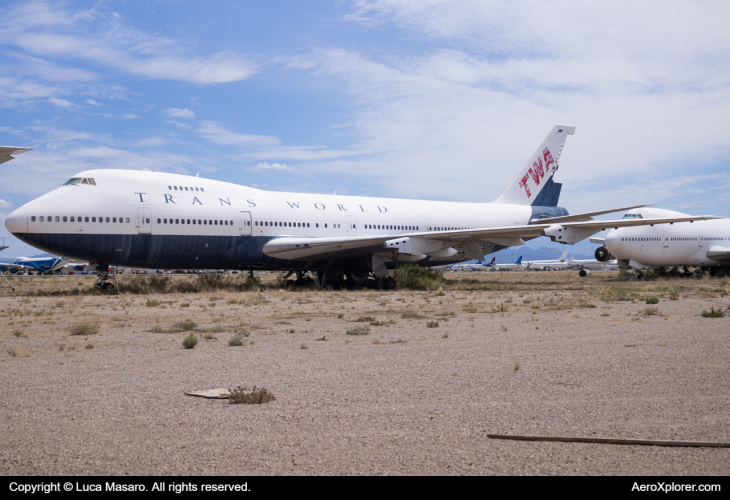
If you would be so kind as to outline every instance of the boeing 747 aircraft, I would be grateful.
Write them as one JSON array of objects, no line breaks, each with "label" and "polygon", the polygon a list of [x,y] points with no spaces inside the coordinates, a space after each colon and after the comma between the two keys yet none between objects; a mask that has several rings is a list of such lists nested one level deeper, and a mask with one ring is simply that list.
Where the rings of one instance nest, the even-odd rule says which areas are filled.
[{"label": "boeing 747 aircraft", "polygon": [[[614,229],[608,232],[605,239],[591,238],[592,242],[604,244],[595,251],[597,261],[606,262],[615,257],[619,266],[625,269],[636,269],[639,276],[643,267],[698,267],[710,272],[711,276],[724,276],[730,266],[730,220],[722,218],[717,219],[664,225],[656,227],[652,225],[639,227]],[[652,218],[682,217],[686,214],[669,210],[653,208],[642,208],[628,211],[623,220],[644,220]]]},{"label": "boeing 747 aircraft", "polygon": [[387,271],[402,263],[416,263],[421,266],[441,266],[478,258],[510,246],[523,245],[525,241],[543,235],[570,245],[606,228],[696,220],[703,217],[676,217],[656,220],[638,219],[595,221],[592,216],[624,210],[630,207],[573,215],[557,205],[561,185],[552,181],[567,136],[574,134],[575,127],[555,126],[500,196],[493,203],[464,203],[265,191],[224,182],[161,172],[126,170],[90,170],[76,174],[58,188],[15,210],[4,222],[9,231],[24,242],[48,252],[96,264],[99,278],[96,286],[110,288],[108,266],[162,269],[288,270],[304,281],[306,271],[316,272],[319,286],[346,278],[357,285],[395,288]]}]

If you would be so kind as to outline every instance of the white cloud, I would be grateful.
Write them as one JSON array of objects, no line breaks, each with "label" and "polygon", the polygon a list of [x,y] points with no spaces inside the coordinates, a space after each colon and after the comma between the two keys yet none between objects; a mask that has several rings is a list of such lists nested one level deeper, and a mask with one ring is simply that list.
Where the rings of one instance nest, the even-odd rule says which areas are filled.
[{"label": "white cloud", "polygon": [[172,124],[180,128],[187,130],[189,130],[193,128],[192,126],[186,123],[180,122],[173,120],[167,120],[166,123]]},{"label": "white cloud", "polygon": [[85,102],[88,104],[95,106],[100,106],[103,105],[99,103],[92,99],[87,99]]},{"label": "white cloud", "polygon": [[265,162],[262,162],[255,166],[259,169],[270,170],[279,170],[290,171],[294,170],[293,168],[288,166],[285,164],[275,163],[271,165]]},{"label": "white cloud", "polygon": [[11,202],[4,200],[0,199],[0,209],[9,209],[13,208],[13,204]]},{"label": "white cloud", "polygon": [[75,105],[74,103],[67,100],[62,99],[53,97],[51,97],[47,100],[56,107],[66,108],[70,107],[74,107]]},{"label": "white cloud", "polygon": [[187,119],[191,119],[195,117],[195,113],[187,108],[183,109],[175,108],[170,108],[164,111],[168,116],[182,118]]},{"label": "white cloud", "polygon": [[134,144],[137,146],[162,146],[167,143],[167,139],[160,137],[148,137],[150,138],[141,139]]},{"label": "white cloud", "polygon": [[[394,45],[389,51],[367,51],[372,55],[334,48],[321,48],[291,60],[289,65],[315,74],[351,94],[355,109],[351,130],[365,156],[347,161],[311,158],[308,172],[333,172],[382,179],[384,188],[405,196],[490,201],[496,198],[554,124],[576,125],[576,136],[568,138],[556,180],[565,183],[563,200],[579,183],[596,182],[608,187],[641,174],[648,179],[659,178],[672,168],[723,161],[730,159],[730,74],[725,69],[730,61],[730,31],[724,26],[730,4],[678,2],[615,3],[599,7],[593,3],[556,5],[536,2],[424,1],[382,1],[359,1],[350,20],[378,29],[401,29],[425,44]],[[467,178],[485,179],[489,182],[464,183]]]},{"label": "white cloud", "polygon": [[276,137],[250,134],[239,134],[226,130],[216,122],[212,121],[202,121],[196,132],[207,139],[216,144],[230,146],[263,146],[280,144],[280,140]]},{"label": "white cloud", "polygon": [[[190,54],[184,43],[136,30],[123,24],[123,18],[116,13],[93,9],[86,11],[71,11],[62,4],[51,4],[44,2],[26,2],[9,11],[2,12],[3,20],[0,24],[0,44],[15,47],[37,62],[35,73],[41,72],[48,76],[51,63],[46,60],[56,58],[85,60],[110,67],[129,74],[147,78],[184,81],[202,85],[224,83],[246,79],[256,72],[256,65],[249,61],[240,54],[226,51],[200,56]],[[83,70],[66,69],[65,78],[77,80],[95,78],[90,73]]]}]

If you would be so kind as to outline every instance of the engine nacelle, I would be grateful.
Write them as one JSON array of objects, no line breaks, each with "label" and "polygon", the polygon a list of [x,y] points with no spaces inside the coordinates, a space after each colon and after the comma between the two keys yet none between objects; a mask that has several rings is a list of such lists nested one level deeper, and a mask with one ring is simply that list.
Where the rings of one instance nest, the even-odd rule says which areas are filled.
[{"label": "engine nacelle", "polygon": [[384,242],[384,247],[393,250],[397,250],[401,254],[416,256],[423,258],[427,255],[441,254],[444,247],[444,243],[440,241],[421,238],[401,237]]},{"label": "engine nacelle", "polygon": [[571,245],[579,242],[597,232],[601,229],[585,229],[569,227],[559,224],[554,224],[542,231],[542,235],[550,237],[551,241]]},{"label": "engine nacelle", "polygon": [[77,265],[73,266],[73,268],[74,271],[79,271],[79,272],[84,270],[85,268],[84,266],[80,265]]},{"label": "engine nacelle", "polygon": [[596,249],[594,255],[597,261],[602,262],[606,262],[613,259],[614,257],[607,249],[606,247],[602,246]]}]

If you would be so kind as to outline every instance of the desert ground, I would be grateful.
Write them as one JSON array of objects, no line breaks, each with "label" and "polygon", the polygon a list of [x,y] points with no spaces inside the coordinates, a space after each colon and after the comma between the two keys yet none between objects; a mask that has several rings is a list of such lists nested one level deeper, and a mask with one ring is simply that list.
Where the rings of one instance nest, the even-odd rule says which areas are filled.
[{"label": "desert ground", "polygon": [[[96,293],[91,290],[94,277],[13,276],[16,292],[0,289],[0,433],[0,471],[5,475],[147,475],[403,475],[727,475],[730,470],[730,449],[494,440],[486,434],[502,434],[730,442],[730,317],[702,317],[702,312],[730,306],[729,279],[672,278],[646,282],[626,281],[615,272],[596,272],[584,279],[575,272],[448,273],[441,289],[384,291],[290,290],[278,287],[273,274],[262,274],[263,286],[236,292],[228,289],[179,293]],[[188,390],[263,386],[277,398],[265,404],[232,404],[227,400],[186,396]],[[183,347],[183,339],[192,333],[199,341],[193,349]],[[196,276],[175,276],[171,280],[195,282]],[[241,345],[228,345],[235,336]]]}]

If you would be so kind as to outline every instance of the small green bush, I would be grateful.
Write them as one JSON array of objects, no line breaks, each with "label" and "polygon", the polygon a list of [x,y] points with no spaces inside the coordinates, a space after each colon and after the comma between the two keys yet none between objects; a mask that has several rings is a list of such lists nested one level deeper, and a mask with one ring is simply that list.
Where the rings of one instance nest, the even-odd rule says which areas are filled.
[{"label": "small green bush", "polygon": [[438,288],[446,281],[442,272],[429,268],[421,268],[416,264],[400,265],[395,271],[394,277],[396,281],[397,287],[418,290],[426,290]]},{"label": "small green bush", "polygon": [[706,317],[715,318],[723,317],[726,315],[726,311],[723,311],[722,307],[721,307],[716,310],[715,311],[714,306],[712,306],[710,311],[703,310],[701,314],[702,317]]},{"label": "small green bush", "polygon": [[149,307],[156,307],[160,305],[160,303],[158,300],[154,299],[150,299],[148,298],[146,302],[146,306]]},{"label": "small green bush", "polygon": [[186,349],[190,349],[194,348],[197,344],[198,343],[198,339],[195,335],[191,333],[183,340],[183,345]]},{"label": "small green bush", "polygon": [[174,325],[178,329],[183,331],[187,331],[195,329],[197,327],[197,323],[194,322],[188,319],[179,322]]},{"label": "small green bush", "polygon": [[659,299],[656,297],[649,297],[645,299],[646,304],[657,304],[659,303]]},{"label": "small green bush", "polygon": [[239,333],[235,335],[228,341],[228,346],[240,346],[244,344],[243,335]]}]

